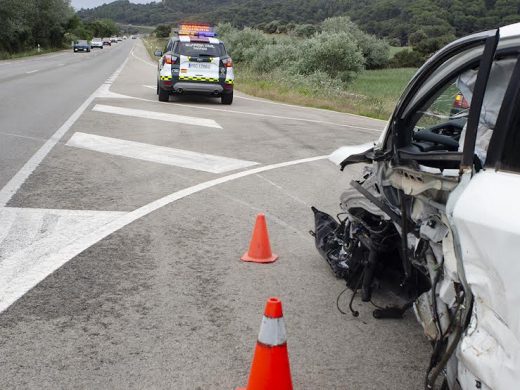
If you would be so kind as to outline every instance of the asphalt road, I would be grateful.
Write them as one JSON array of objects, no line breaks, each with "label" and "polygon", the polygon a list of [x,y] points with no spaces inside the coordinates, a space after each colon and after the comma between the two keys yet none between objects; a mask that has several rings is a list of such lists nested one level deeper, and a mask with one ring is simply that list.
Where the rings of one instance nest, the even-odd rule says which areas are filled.
[{"label": "asphalt road", "polygon": [[[155,66],[148,58],[141,41],[127,41],[112,48],[89,54],[62,53],[0,65],[0,199],[7,206],[0,208],[0,380],[2,388],[232,389],[245,385],[266,298],[277,295],[283,302],[293,380],[296,389],[421,389],[431,349],[410,311],[403,320],[376,321],[371,315],[372,307],[354,303],[361,316],[342,315],[336,308],[336,297],[344,288],[317,253],[308,232],[313,226],[312,205],[330,212],[338,211],[339,196],[356,171],[341,172],[324,158],[339,146],[376,140],[385,123],[356,116],[274,103],[237,93],[232,106],[222,106],[217,98],[172,98],[169,103],[158,103],[155,91]],[[281,258],[268,266],[238,260],[247,248],[256,213],[266,213],[273,249]],[[339,302],[347,310],[349,292]],[[376,300],[385,303],[385,298],[376,294]]]}]

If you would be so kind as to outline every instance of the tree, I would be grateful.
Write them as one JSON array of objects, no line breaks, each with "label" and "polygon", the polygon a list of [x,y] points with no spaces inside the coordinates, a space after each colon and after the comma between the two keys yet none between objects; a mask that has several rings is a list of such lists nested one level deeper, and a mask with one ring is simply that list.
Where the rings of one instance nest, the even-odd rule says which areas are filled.
[{"label": "tree", "polygon": [[170,36],[171,30],[171,26],[167,25],[158,25],[154,31],[155,35],[158,37],[160,37],[165,38]]}]

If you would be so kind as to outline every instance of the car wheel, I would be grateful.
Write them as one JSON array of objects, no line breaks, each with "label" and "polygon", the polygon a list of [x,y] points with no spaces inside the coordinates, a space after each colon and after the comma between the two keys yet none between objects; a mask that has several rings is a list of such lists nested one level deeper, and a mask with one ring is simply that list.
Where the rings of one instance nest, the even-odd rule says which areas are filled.
[{"label": "car wheel", "polygon": [[169,91],[163,89],[159,87],[158,96],[158,100],[162,102],[166,102],[169,101]]},{"label": "car wheel", "polygon": [[229,93],[225,93],[221,95],[221,103],[225,105],[231,105],[233,101],[233,92]]},{"label": "car wheel", "polygon": [[159,91],[160,89],[159,85],[159,81],[157,81],[157,83],[156,94],[159,95]]}]

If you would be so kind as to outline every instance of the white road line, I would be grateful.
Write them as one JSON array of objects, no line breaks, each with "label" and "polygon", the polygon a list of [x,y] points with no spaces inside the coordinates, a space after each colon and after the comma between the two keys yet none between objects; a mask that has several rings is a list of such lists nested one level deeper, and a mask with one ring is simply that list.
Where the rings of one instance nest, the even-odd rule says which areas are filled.
[{"label": "white road line", "polygon": [[157,68],[157,64],[154,64],[143,59],[139,57],[134,54],[134,50],[132,50],[131,53],[132,56],[138,60],[146,64],[155,68]]},{"label": "white road line", "polygon": [[363,119],[367,119],[379,121],[386,123],[388,121],[375,118],[370,118],[365,116],[354,114],[325,109],[313,107],[307,107],[290,104],[272,101],[265,99],[260,99],[247,97],[239,95],[235,95],[234,97],[240,99],[258,102],[270,104],[283,106],[302,109],[315,110],[324,112],[329,113],[336,113],[341,115],[345,115],[359,118]]},{"label": "white road line", "polygon": [[144,87],[151,89],[156,89],[156,86],[148,85],[141,85]]},{"label": "white road line", "polygon": [[111,84],[107,83],[101,86],[98,90],[96,97],[101,98],[107,98],[128,99],[136,99],[130,96],[117,93],[110,91],[110,88]]},{"label": "white road line", "polygon": [[31,71],[25,72],[26,74],[30,74],[40,71],[38,70],[33,70]]},{"label": "white road line", "polygon": [[[72,126],[97,96],[98,90],[91,94],[71,116],[67,120],[40,148],[8,182],[0,191],[0,207],[4,207],[7,203],[52,149]],[[119,74],[128,61],[128,57],[114,73],[115,74]]]},{"label": "white road line", "polygon": [[94,111],[119,115],[125,116],[136,117],[147,119],[151,119],[170,122],[193,125],[213,128],[222,129],[222,128],[218,123],[211,119],[207,119],[173,114],[135,109],[104,105],[100,104],[96,104],[92,110]]},{"label": "white road line", "polygon": [[[97,229],[89,234],[85,234],[58,250],[42,245],[38,248],[42,251],[37,253],[28,249],[17,253],[3,261],[0,265],[0,312],[4,311],[17,300],[48,276],[70,260],[82,252],[118,230],[143,217],[163,207],[179,200],[213,187],[235,180],[267,171],[325,159],[328,156],[319,156],[309,158],[279,163],[251,169],[232,174],[195,185],[173,193],[123,215]],[[29,271],[17,266],[21,264],[32,264]]]},{"label": "white road line", "polygon": [[[215,111],[241,115],[263,117],[286,120],[299,121],[313,123],[323,124],[342,127],[351,128],[357,130],[367,131],[374,132],[379,134],[383,131],[382,127],[381,129],[370,128],[359,126],[326,121],[309,119],[283,116],[250,112],[233,110],[215,108],[199,106],[191,104],[185,104],[177,102],[176,101],[175,106],[187,107],[191,109],[197,109]],[[171,103],[165,102],[157,102],[159,101],[144,98],[132,97],[136,100],[150,102],[157,104],[167,104],[171,105]],[[370,117],[365,119],[371,119]]]},{"label": "white road line", "polygon": [[248,167],[259,164],[256,162],[248,161],[206,154],[137,142],[108,137],[76,132],[65,145],[119,156],[142,160],[156,163],[213,173],[217,174]]}]

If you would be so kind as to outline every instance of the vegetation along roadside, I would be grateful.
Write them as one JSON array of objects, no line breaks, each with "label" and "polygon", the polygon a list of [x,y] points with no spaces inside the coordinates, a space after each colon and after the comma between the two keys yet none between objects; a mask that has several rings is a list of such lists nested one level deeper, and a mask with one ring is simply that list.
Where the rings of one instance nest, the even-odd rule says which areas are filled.
[{"label": "vegetation along roadside", "polygon": [[[406,84],[415,72],[415,68],[388,68],[391,64],[391,56],[398,53],[384,41],[363,32],[347,17],[336,17],[327,19],[321,23],[320,31],[307,36],[296,34],[268,34],[253,28],[238,29],[228,24],[219,24],[218,29],[220,37],[224,42],[234,61],[235,67],[235,85],[238,90],[251,95],[270,99],[276,101],[357,114],[382,119],[387,119]],[[157,31],[157,35],[146,38],[145,43],[151,58],[156,48],[164,48],[168,38],[161,38],[161,31]]]}]

